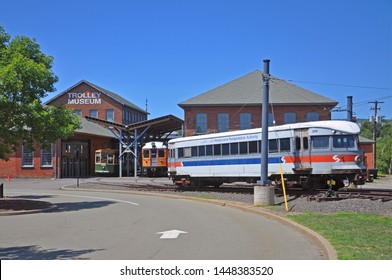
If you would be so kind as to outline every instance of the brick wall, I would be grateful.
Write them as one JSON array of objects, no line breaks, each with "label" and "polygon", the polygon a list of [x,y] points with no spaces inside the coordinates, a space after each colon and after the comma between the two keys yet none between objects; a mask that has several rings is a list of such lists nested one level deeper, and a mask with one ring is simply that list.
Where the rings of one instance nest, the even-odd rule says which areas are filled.
[{"label": "brick wall", "polygon": [[22,146],[20,146],[14,154],[8,155],[10,160],[6,161],[0,160],[0,178],[8,178],[9,175],[12,178],[22,178],[26,177],[49,178],[55,177],[55,164],[54,151],[52,154],[52,167],[41,167],[41,151],[39,145],[34,145],[34,152],[33,167],[22,167]]},{"label": "brick wall", "polygon": [[[184,120],[185,136],[195,135],[195,130],[196,114],[201,113],[207,113],[207,133],[218,132],[218,122],[217,124],[218,113],[229,113],[229,131],[239,130],[240,118],[241,113],[251,113],[251,128],[256,128],[261,127],[261,117],[262,111],[260,106],[193,106],[193,107],[184,107]],[[296,114],[297,122],[307,122],[306,115],[309,112],[315,112],[319,113],[319,120],[331,120],[331,112],[332,106],[316,105],[298,105],[294,106],[292,105],[288,106],[276,106],[270,107],[269,111],[274,113],[276,125],[280,125],[284,124],[284,112],[295,112]]]},{"label": "brick wall", "polygon": [[[122,123],[122,113],[123,105],[119,103],[92,87],[84,83],[82,83],[77,86],[71,89],[69,92],[65,93],[48,104],[54,106],[64,106],[70,108],[82,110],[82,116],[89,116],[89,109],[98,109],[98,118],[106,120],[106,109],[114,109],[114,122],[118,123]],[[96,93],[96,92],[100,93],[101,104],[68,104],[68,100],[69,96],[68,93]]]},{"label": "brick wall", "polygon": [[367,168],[374,168],[373,157],[373,144],[371,143],[360,143],[360,148],[363,152],[364,150],[364,155],[366,160],[365,164],[366,163]]}]

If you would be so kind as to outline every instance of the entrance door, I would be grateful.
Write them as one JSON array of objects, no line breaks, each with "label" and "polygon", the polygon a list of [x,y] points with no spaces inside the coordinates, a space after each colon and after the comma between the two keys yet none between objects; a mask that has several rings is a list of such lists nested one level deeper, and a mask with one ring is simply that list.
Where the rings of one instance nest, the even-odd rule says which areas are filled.
[{"label": "entrance door", "polygon": [[89,145],[87,140],[67,140],[62,142],[61,173],[61,178],[68,178],[85,177],[90,175]]},{"label": "entrance door", "polygon": [[151,149],[151,167],[157,167],[158,165],[158,156],[157,149]]},{"label": "entrance door", "polygon": [[309,145],[309,138],[308,129],[298,129],[300,130],[295,130],[295,141],[296,145],[295,150],[295,172],[298,173],[311,173],[312,169],[312,165],[311,161]]}]

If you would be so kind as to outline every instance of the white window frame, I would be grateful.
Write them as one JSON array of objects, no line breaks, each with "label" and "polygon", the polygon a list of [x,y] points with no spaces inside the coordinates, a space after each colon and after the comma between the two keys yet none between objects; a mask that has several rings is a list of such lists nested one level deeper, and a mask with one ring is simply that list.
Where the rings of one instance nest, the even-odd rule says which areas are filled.
[{"label": "white window frame", "polygon": [[[98,109],[90,109],[89,112],[89,116],[94,118],[98,118]],[[96,113],[95,116],[93,116],[94,114],[92,113]]]},{"label": "white window frame", "polygon": [[218,132],[228,132],[229,130],[229,113],[218,113],[217,118],[218,128]]},{"label": "white window frame", "polygon": [[[115,120],[114,115],[114,109],[108,109],[106,110],[106,114],[105,118],[106,116],[106,121],[113,122],[114,122],[114,118]],[[109,120],[109,114],[107,113],[111,112],[112,114],[112,120]]]},{"label": "white window frame", "polygon": [[[40,163],[41,167],[45,168],[49,167],[53,167],[53,148],[52,144],[51,144],[49,149],[41,149],[40,156]],[[49,156],[50,156],[50,164],[44,164],[44,159],[43,161],[44,155]]]},{"label": "white window frame", "polygon": [[196,134],[206,134],[207,132],[208,126],[207,119],[208,121],[207,114],[205,113],[197,113],[195,116],[195,130]]},{"label": "white window frame", "polygon": [[[27,167],[34,167],[34,150],[28,151],[26,151],[25,146],[25,144],[23,144],[22,147],[22,167],[26,168]],[[26,156],[27,156],[30,155],[31,159],[31,164],[26,164]]]},{"label": "white window frame", "polygon": [[284,124],[296,123],[297,121],[297,116],[295,112],[285,112],[284,115]]},{"label": "white window frame", "polygon": [[252,124],[251,117],[252,119],[251,113],[240,113],[240,130],[249,129],[251,128]]}]

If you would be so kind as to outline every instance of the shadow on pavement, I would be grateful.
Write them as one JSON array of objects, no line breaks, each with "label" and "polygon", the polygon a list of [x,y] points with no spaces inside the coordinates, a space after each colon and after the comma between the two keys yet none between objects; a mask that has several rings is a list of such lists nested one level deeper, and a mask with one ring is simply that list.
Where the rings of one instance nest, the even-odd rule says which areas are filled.
[{"label": "shadow on pavement", "polygon": [[61,212],[72,211],[76,211],[90,209],[100,208],[108,206],[117,202],[109,201],[86,201],[84,202],[76,202],[54,203],[54,204],[57,208],[52,211],[52,213]]},{"label": "shadow on pavement", "polygon": [[3,260],[55,260],[76,259],[80,260],[85,259],[89,259],[84,257],[80,257],[81,255],[89,253],[96,251],[100,251],[104,249],[95,250],[91,249],[85,250],[49,249],[43,249],[37,246],[14,246],[16,247],[0,248],[0,259]]},{"label": "shadow on pavement", "polygon": [[53,196],[51,195],[22,195],[18,196],[12,196],[13,198],[26,199],[38,199],[53,198]]}]

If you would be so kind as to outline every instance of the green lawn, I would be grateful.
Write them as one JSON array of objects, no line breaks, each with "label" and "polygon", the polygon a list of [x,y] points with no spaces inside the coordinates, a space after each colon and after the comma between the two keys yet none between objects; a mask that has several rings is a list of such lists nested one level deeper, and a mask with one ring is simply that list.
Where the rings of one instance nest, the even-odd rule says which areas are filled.
[{"label": "green lawn", "polygon": [[287,217],[292,220],[314,230],[329,240],[329,241],[336,250],[338,254],[338,258],[344,260],[392,260],[392,218],[385,217],[369,214],[342,213],[322,214],[306,213],[294,215],[288,215]]}]

